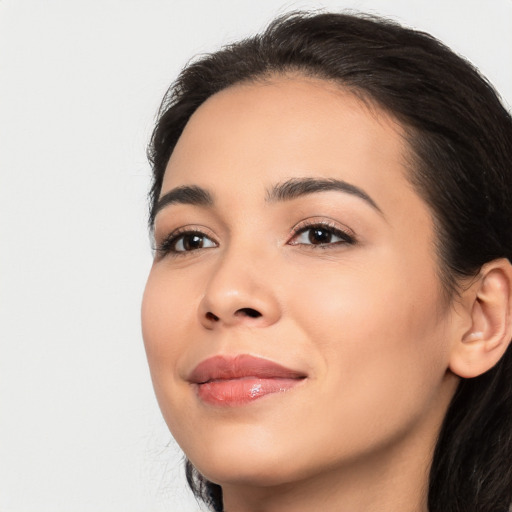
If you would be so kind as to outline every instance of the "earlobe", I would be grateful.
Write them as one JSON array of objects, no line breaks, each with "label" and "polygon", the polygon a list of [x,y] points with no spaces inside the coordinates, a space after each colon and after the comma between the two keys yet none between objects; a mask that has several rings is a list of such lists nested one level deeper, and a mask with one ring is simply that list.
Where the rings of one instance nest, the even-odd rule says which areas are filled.
[{"label": "earlobe", "polygon": [[508,260],[504,258],[491,261],[483,266],[477,280],[464,294],[468,294],[471,325],[454,344],[450,359],[450,368],[452,372],[461,377],[468,378],[479,376],[493,367],[501,358],[510,344],[512,336],[512,266]]}]

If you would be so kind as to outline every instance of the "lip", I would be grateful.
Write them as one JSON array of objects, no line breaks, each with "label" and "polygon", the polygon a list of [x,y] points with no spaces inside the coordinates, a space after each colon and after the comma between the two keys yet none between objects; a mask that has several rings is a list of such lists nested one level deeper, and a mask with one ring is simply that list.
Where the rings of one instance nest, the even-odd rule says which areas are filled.
[{"label": "lip", "polygon": [[288,391],[304,380],[308,376],[303,372],[288,368],[272,361],[248,355],[240,355],[232,357],[217,355],[201,362],[192,370],[187,379],[196,389],[198,397],[206,404],[220,406],[235,406],[244,405],[269,395]]}]

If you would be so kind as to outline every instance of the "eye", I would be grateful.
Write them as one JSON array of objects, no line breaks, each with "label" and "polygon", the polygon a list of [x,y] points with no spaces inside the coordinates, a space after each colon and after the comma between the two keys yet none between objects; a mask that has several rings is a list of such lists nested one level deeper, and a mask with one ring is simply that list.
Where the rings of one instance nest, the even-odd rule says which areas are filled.
[{"label": "eye", "polygon": [[175,252],[183,252],[206,248],[214,247],[217,245],[204,234],[195,232],[187,233],[181,235],[174,240],[174,248],[173,246]]},{"label": "eye", "polygon": [[219,245],[203,232],[199,231],[187,230],[189,231],[180,231],[171,233],[157,248],[158,253],[162,256],[168,254],[172,254],[176,255],[194,251],[216,247]]},{"label": "eye", "polygon": [[350,234],[337,227],[327,224],[320,223],[312,225],[300,226],[295,229],[293,237],[289,243],[291,245],[299,245],[322,246],[324,247],[341,244],[355,244],[355,238]]}]

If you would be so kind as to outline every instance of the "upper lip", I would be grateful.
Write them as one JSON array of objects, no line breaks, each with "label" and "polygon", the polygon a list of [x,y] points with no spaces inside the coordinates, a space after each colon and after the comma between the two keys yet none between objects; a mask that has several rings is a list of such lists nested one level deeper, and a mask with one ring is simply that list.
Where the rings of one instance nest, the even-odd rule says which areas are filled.
[{"label": "upper lip", "polygon": [[248,355],[227,356],[221,355],[216,355],[201,362],[192,370],[187,379],[190,383],[201,384],[216,380],[229,380],[247,377],[266,378],[277,378],[300,379],[308,376],[303,372],[288,368],[277,363],[261,358]]}]

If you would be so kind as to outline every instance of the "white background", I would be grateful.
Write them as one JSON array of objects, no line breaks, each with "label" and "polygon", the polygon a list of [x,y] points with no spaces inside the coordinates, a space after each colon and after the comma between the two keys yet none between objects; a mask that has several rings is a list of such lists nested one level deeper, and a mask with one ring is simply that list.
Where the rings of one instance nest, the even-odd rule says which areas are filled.
[{"label": "white background", "polygon": [[306,2],[227,0],[0,0],[0,485],[0,512],[115,512],[198,511],[198,507],[186,489],[182,473],[182,456],[169,437],[153,396],[140,333],[139,311],[142,289],[152,259],[146,229],[146,194],[150,182],[145,150],[159,102],[168,85],[191,56],[259,30],[276,14],[304,7],[352,8],[382,14],[433,33],[479,66],[512,105],[512,0],[378,0]]}]

